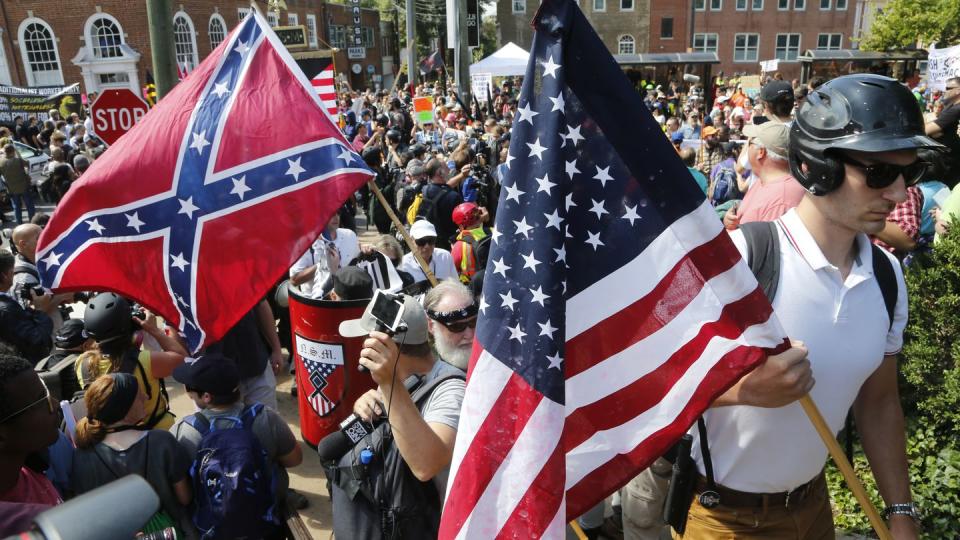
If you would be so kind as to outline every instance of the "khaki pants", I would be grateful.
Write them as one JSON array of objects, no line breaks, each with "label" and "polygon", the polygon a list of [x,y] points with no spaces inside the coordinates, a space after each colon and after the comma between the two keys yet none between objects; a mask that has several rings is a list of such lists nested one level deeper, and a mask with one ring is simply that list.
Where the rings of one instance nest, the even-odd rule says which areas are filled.
[{"label": "khaki pants", "polygon": [[681,536],[673,534],[674,539],[697,540],[835,540],[835,534],[830,503],[823,475],[811,488],[811,492],[800,502],[789,507],[749,508],[733,508],[720,505],[712,509],[705,509],[695,498],[689,514],[685,534]]},{"label": "khaki pants", "polygon": [[661,457],[628,483],[622,491],[622,500],[624,540],[659,540],[668,530],[662,519],[663,509],[669,486],[672,468],[671,463]]}]

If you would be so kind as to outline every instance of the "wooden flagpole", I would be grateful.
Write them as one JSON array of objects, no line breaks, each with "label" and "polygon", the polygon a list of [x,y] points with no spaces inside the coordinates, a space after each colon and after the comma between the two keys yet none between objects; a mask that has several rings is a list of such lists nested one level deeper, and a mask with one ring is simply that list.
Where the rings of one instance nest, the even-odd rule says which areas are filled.
[{"label": "wooden flagpole", "polygon": [[799,400],[801,406],[825,444],[833,460],[841,471],[848,486],[854,494],[880,540],[893,540],[889,530],[869,498],[864,488],[857,477],[854,470],[812,398],[807,394]]},{"label": "wooden flagpole", "polygon": [[417,261],[431,285],[436,286],[438,281],[427,264],[420,255],[415,242],[388,203],[373,179],[368,181],[368,187],[375,195],[380,203],[386,211],[392,222],[403,237],[413,256]]}]

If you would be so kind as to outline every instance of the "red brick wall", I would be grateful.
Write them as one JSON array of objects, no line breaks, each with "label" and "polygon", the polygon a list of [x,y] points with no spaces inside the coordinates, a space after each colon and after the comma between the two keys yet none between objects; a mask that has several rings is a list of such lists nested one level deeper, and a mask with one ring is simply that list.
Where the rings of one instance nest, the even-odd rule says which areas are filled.
[{"label": "red brick wall", "polygon": [[[380,24],[380,15],[378,11],[370,9],[361,9],[361,26],[374,28],[374,47],[366,49],[366,55],[364,59],[349,60],[346,49],[342,49],[335,53],[335,65],[338,73],[345,73],[352,88],[361,90],[367,87],[373,88],[373,83],[369,75],[368,66],[373,65],[374,73],[382,75],[382,60]],[[346,26],[348,38],[352,35],[353,21],[352,10],[348,5],[326,4],[322,34],[324,39],[329,43],[330,39],[328,25]],[[351,67],[355,64],[359,64],[361,68],[361,74],[352,73]]]},{"label": "red brick wall", "polygon": [[[67,4],[48,0],[0,0],[0,25],[3,29],[2,42],[14,84],[26,86],[27,81],[20,48],[18,31],[22,21],[26,19],[31,11],[33,16],[44,20],[52,29],[56,38],[61,68],[65,84],[83,81],[79,67],[72,64],[71,60],[83,45],[84,26],[88,18],[96,13],[98,5],[102,12],[111,15],[120,22],[126,43],[141,54],[138,69],[141,85],[144,81],[146,69],[152,70],[147,21],[146,1],[142,0],[81,0]],[[198,57],[202,61],[211,51],[207,25],[216,8],[226,21],[228,32],[239,23],[238,8],[250,7],[249,0],[193,0],[182,2],[173,1],[172,8],[174,13],[182,9],[189,15],[195,28]],[[300,25],[306,25],[306,13],[316,14],[319,36],[324,39],[326,33],[322,2],[318,0],[286,0],[289,11],[281,12],[280,25],[287,25],[287,12],[297,13]]]},{"label": "red brick wall", "polygon": [[[690,7],[690,1],[664,0],[650,0],[650,21],[649,44],[645,52],[654,53],[685,52],[689,44],[688,31]],[[673,18],[673,38],[661,38],[662,20],[666,18]]]}]

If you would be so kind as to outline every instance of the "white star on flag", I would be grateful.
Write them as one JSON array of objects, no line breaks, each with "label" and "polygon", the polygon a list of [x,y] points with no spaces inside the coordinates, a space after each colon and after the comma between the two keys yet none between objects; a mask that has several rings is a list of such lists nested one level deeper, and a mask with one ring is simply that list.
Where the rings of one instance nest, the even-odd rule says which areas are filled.
[{"label": "white star on flag", "polygon": [[202,131],[198,133],[193,133],[193,140],[189,147],[197,150],[199,154],[202,154],[204,148],[212,144],[205,139],[205,135]]},{"label": "white star on flag", "polygon": [[180,204],[180,209],[177,214],[186,214],[191,220],[193,216],[192,214],[196,211],[200,209],[192,203],[192,196],[185,199],[178,199]]},{"label": "white star on flag", "polygon": [[572,161],[567,161],[565,167],[565,171],[569,178],[573,181],[573,175],[582,173],[577,169],[576,164],[576,160]]},{"label": "white star on flag", "polygon": [[554,332],[558,329],[555,327],[553,327],[549,319],[544,323],[536,323],[541,327],[541,331],[539,336],[547,336],[552,339]]},{"label": "white star on flag", "polygon": [[550,297],[542,292],[542,286],[539,286],[535,289],[529,289],[534,297],[530,300],[539,304],[542,307],[544,307],[544,301]]},{"label": "white star on flag", "polygon": [[526,121],[533,125],[533,117],[537,116],[539,113],[531,109],[528,102],[524,107],[516,109],[520,115],[520,120],[517,122],[518,124],[523,121]]},{"label": "white star on flag", "polygon": [[562,66],[559,64],[555,64],[551,55],[546,62],[541,62],[544,68],[544,77],[550,76],[556,78],[556,71]]},{"label": "white star on flag", "polygon": [[593,206],[589,211],[595,213],[598,219],[602,219],[602,216],[609,213],[604,207],[602,199],[598,201],[591,199]]},{"label": "white star on flag", "polygon": [[230,92],[228,88],[226,83],[216,83],[214,89],[211,93],[219,98],[222,98],[222,96]]},{"label": "white star on flag", "polygon": [[605,187],[606,182],[614,179],[609,173],[610,166],[601,169],[598,165],[597,167],[596,165],[597,173],[594,177],[594,179],[600,180],[603,187]]},{"label": "white star on flag", "polygon": [[60,258],[61,258],[63,254],[58,254],[52,251],[47,257],[42,260],[46,264],[46,268],[48,269],[54,266],[57,266],[61,264]]},{"label": "white star on flag", "polygon": [[514,339],[522,343],[522,338],[526,336],[526,333],[522,331],[519,321],[516,326],[509,328],[510,334],[510,339]]},{"label": "white star on flag", "polygon": [[530,150],[529,158],[535,156],[541,160],[543,159],[542,155],[544,151],[548,149],[548,147],[542,146],[541,147],[538,136],[534,143],[526,143]]},{"label": "white star on flag", "polygon": [[521,254],[521,256],[525,262],[523,268],[530,268],[536,274],[536,266],[540,264],[540,261],[537,260],[533,251],[528,255]]},{"label": "white star on flag", "polygon": [[543,213],[547,220],[546,228],[555,227],[558,231],[562,230],[560,226],[564,220],[559,216],[559,211],[556,209],[550,214]]},{"label": "white star on flag", "polygon": [[525,217],[522,217],[520,221],[513,221],[516,228],[515,235],[522,235],[529,240],[529,232],[533,227],[527,224]]},{"label": "white star on flag", "polygon": [[172,261],[171,266],[177,268],[181,271],[185,271],[186,267],[190,263],[184,258],[182,253],[175,255],[171,255]]},{"label": "white star on flag", "polygon": [[576,127],[568,125],[568,133],[564,137],[572,142],[575,147],[578,141],[581,141],[586,139],[580,134],[581,126],[576,126]]},{"label": "white star on flag", "polygon": [[563,97],[562,92],[555,97],[548,97],[553,103],[551,110],[551,112],[558,111],[563,112],[565,104]]},{"label": "white star on flag", "polygon": [[552,368],[561,369],[561,364],[563,360],[559,353],[555,353],[554,355],[546,357],[550,364],[548,369]]},{"label": "white star on flag", "polygon": [[250,47],[242,41],[237,40],[239,41],[237,45],[233,50],[241,55],[243,55],[247,53],[250,49]]},{"label": "white star on flag", "polygon": [[520,201],[520,196],[526,193],[518,188],[520,187],[515,184],[511,186],[506,186],[507,194],[506,200],[513,200],[519,203]]},{"label": "white star on flag", "polygon": [[506,272],[512,268],[505,264],[502,258],[500,260],[494,261],[495,268],[494,273],[498,273],[502,275],[500,276],[506,277]]},{"label": "white star on flag", "polygon": [[626,210],[627,210],[622,217],[622,218],[630,221],[630,225],[632,226],[635,220],[641,219],[641,216],[638,215],[636,211],[636,205],[632,206],[625,206]]},{"label": "white star on flag", "polygon": [[229,194],[237,195],[241,199],[239,200],[244,200],[245,193],[252,190],[248,187],[245,182],[245,175],[238,179],[232,178],[233,187]]},{"label": "white star on flag", "polygon": [[139,233],[141,228],[145,223],[139,219],[137,211],[132,214],[124,214],[128,221],[127,226],[135,229]]},{"label": "white star on flag", "polygon": [[94,218],[94,219],[86,221],[84,222],[89,226],[88,230],[95,232],[102,235],[105,227],[98,223],[98,219]]},{"label": "white star on flag", "polygon": [[295,182],[299,180],[299,175],[306,171],[300,164],[302,158],[299,157],[295,160],[288,160],[288,169],[285,174],[293,176]]},{"label": "white star on flag", "polygon": [[550,195],[550,191],[552,187],[556,186],[557,184],[550,181],[546,172],[542,178],[535,178],[538,184],[538,188],[537,193],[542,191]]},{"label": "white star on flag", "polygon": [[507,290],[509,291],[505,294],[499,294],[502,300],[501,307],[506,307],[512,311],[514,309],[513,306],[518,300],[514,299],[512,296],[512,291]]},{"label": "white star on flag", "polygon": [[354,156],[350,149],[344,147],[340,154],[337,157],[337,158],[345,161],[345,164],[349,164],[354,161]]},{"label": "white star on flag", "polygon": [[603,246],[605,245],[600,239],[600,232],[594,233],[588,231],[588,238],[585,243],[592,245],[595,252],[599,246]]}]

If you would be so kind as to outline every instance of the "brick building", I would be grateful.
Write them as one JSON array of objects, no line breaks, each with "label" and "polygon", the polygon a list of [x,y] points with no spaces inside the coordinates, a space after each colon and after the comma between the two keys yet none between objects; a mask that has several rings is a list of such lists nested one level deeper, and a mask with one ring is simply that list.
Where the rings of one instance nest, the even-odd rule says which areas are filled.
[{"label": "brick building", "polygon": [[337,4],[325,4],[327,43],[338,50],[335,54],[335,65],[338,72],[344,74],[351,87],[356,89],[373,88],[377,85],[387,88],[392,84],[395,64],[393,59],[396,40],[392,22],[381,20],[379,11],[365,8],[361,9],[361,25],[363,48],[351,47],[347,42],[347,37],[353,26],[353,17],[349,6]]},{"label": "brick building", "polygon": [[[650,3],[657,0],[579,0],[579,4],[585,15],[612,54],[633,54],[646,51],[651,27],[650,11]],[[530,23],[539,5],[539,0],[497,0],[497,20],[498,42],[501,46],[509,42],[513,42],[528,51],[532,43],[533,33]]]},{"label": "brick building", "polygon": [[[65,5],[47,0],[0,0],[0,84],[35,86],[70,84],[80,82],[85,92],[95,92],[107,88],[127,87],[138,92],[151,65],[146,3],[141,0],[82,0]],[[193,0],[183,3],[172,3],[174,44],[177,61],[191,69],[200,63],[250,11],[250,0]],[[328,32],[337,26],[328,23],[340,20],[343,6],[326,4],[320,0],[286,0],[289,9],[280,13],[267,12],[270,25],[303,25],[307,28],[310,50],[326,48],[322,43],[332,41]],[[366,61],[375,68],[368,75],[382,74],[384,61],[381,53],[379,13],[363,12],[363,30],[370,33],[370,40],[365,40]],[[337,67],[344,71],[347,65],[338,62]]]}]

